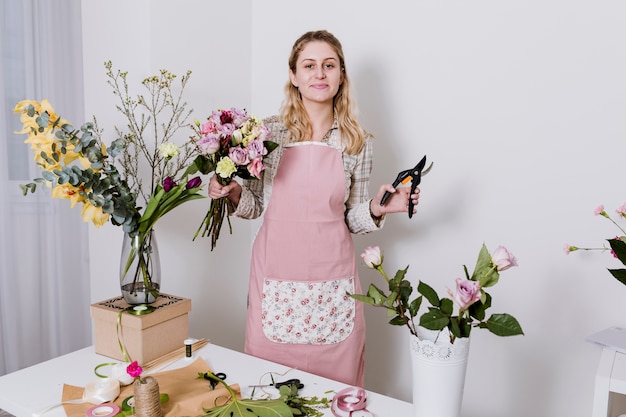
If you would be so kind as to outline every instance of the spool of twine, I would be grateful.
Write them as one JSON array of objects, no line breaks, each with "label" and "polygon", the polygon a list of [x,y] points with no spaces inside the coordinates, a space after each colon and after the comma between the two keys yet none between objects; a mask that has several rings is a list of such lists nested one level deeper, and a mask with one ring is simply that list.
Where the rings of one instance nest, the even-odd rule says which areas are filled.
[{"label": "spool of twine", "polygon": [[154,378],[149,376],[142,379],[143,383],[138,380],[134,382],[134,397],[135,417],[162,417],[163,414],[160,402],[160,395],[158,381]]}]

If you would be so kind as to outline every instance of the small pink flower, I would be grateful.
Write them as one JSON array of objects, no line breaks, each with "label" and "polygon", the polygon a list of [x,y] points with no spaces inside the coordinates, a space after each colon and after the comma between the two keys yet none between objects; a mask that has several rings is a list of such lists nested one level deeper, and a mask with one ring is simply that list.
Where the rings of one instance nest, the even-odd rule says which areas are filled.
[{"label": "small pink flower", "polygon": [[138,365],[137,361],[134,361],[128,365],[126,370],[129,375],[134,378],[138,378],[142,375],[143,369]]},{"label": "small pink flower", "polygon": [[626,218],[626,202],[616,209],[616,213],[621,216]]},{"label": "small pink flower", "polygon": [[517,262],[515,256],[511,253],[506,248],[502,246],[498,246],[494,252],[492,256],[492,262],[496,267],[498,272],[501,272],[513,266],[517,266]]},{"label": "small pink flower", "polygon": [[211,120],[209,120],[209,121],[201,125],[201,132],[202,136],[206,136],[211,133],[215,133],[216,131],[216,124]]},{"label": "small pink flower", "polygon": [[381,265],[383,261],[383,256],[381,251],[378,246],[372,247],[371,246],[365,248],[364,252],[360,255],[365,263],[368,267],[373,269]]},{"label": "small pink flower", "polygon": [[460,278],[456,278],[456,292],[454,293],[450,290],[448,290],[449,295],[451,296],[454,302],[458,305],[461,310],[466,310],[473,304],[481,299],[480,284],[479,282]]},{"label": "small pink flower", "polygon": [[566,243],[563,249],[566,255],[567,255],[571,252],[575,251],[579,249],[578,247],[567,244]]},{"label": "small pink flower", "polygon": [[605,210],[604,205],[599,205],[594,211],[594,215],[599,216],[597,215],[601,215],[605,216],[606,214]]}]

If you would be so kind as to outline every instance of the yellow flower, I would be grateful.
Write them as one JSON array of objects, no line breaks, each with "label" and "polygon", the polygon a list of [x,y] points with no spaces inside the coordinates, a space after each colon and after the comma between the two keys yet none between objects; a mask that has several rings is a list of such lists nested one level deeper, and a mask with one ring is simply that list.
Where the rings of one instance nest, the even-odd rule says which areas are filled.
[{"label": "yellow flower", "polygon": [[[70,124],[67,120],[60,118],[52,106],[46,98],[40,102],[29,100],[20,101],[14,108],[14,113],[21,113],[20,119],[23,124],[23,129],[17,133],[29,133],[38,132],[39,128],[36,122],[36,117],[46,112],[49,114],[49,123],[42,133],[49,132],[53,125],[61,126],[66,124]],[[27,109],[31,104],[34,108],[35,112],[34,116],[28,116]]]},{"label": "yellow flower", "polygon": [[228,157],[223,157],[217,164],[215,172],[223,178],[230,178],[232,174],[236,171],[236,166],[234,162]]},{"label": "yellow flower", "polygon": [[77,202],[85,203],[87,201],[84,197],[80,195],[80,191],[84,190],[83,186],[77,187],[71,185],[66,183],[67,184],[59,184],[52,189],[52,197],[54,198],[69,199],[71,208],[75,206]]},{"label": "yellow flower", "polygon": [[81,216],[84,222],[88,222],[91,221],[96,227],[100,227],[106,223],[109,219],[109,214],[103,212],[101,207],[96,207],[87,201],[85,201],[81,212]]}]

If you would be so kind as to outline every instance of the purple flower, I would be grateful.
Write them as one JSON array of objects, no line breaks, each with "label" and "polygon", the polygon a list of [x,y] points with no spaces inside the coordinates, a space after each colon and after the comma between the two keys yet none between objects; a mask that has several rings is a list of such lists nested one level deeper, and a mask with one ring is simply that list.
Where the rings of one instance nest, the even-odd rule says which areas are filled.
[{"label": "purple flower", "polygon": [[163,182],[163,188],[165,192],[169,192],[172,188],[176,187],[177,183],[176,185],[175,181],[169,176],[165,178]]},{"label": "purple flower", "polygon": [[250,161],[247,150],[238,146],[237,147],[233,147],[229,149],[229,157],[235,164],[240,166],[247,165]]},{"label": "purple flower", "polygon": [[209,134],[198,141],[198,147],[203,153],[207,155],[211,155],[217,152],[220,148],[220,140],[218,134]]},{"label": "purple flower", "polygon": [[267,150],[264,145],[262,141],[258,140],[252,140],[254,141],[250,141],[246,147],[250,159],[252,160],[258,158],[256,157],[261,157],[267,154]]},{"label": "purple flower", "polygon": [[480,284],[479,282],[460,278],[456,278],[456,292],[454,293],[448,289],[448,293],[457,304],[461,310],[466,310],[473,304],[481,299]]},{"label": "purple flower", "polygon": [[198,176],[197,176],[188,181],[186,185],[186,189],[191,189],[196,188],[200,186],[202,182],[201,178]]}]

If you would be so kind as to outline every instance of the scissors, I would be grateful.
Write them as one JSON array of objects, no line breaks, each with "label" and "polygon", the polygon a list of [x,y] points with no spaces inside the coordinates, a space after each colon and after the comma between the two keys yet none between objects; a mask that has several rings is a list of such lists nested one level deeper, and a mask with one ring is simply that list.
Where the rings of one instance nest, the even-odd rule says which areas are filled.
[{"label": "scissors", "polygon": [[[432,166],[432,162],[426,170],[424,170],[426,162],[426,156],[424,156],[417,164],[414,168],[401,171],[396,178],[392,185],[395,189],[400,184],[405,184],[411,181],[411,195],[413,194],[420,183],[422,174],[426,175]],[[413,214],[414,207],[413,200],[409,197],[408,217],[411,218]],[[380,205],[384,206],[391,194],[388,190],[381,200]]]},{"label": "scissors", "polygon": [[274,386],[275,388],[279,388],[282,386],[287,386],[294,385],[299,389],[301,389],[305,386],[301,383],[300,379],[294,378],[295,379],[290,379],[283,382],[273,382],[269,384],[261,385],[251,385],[248,387],[263,387]]},{"label": "scissors", "polygon": [[[209,381],[212,391],[217,386],[218,382],[214,379],[211,378],[208,373],[203,374],[203,378]],[[218,372],[213,374],[213,376],[223,381],[227,378],[226,374],[222,372]]]}]

